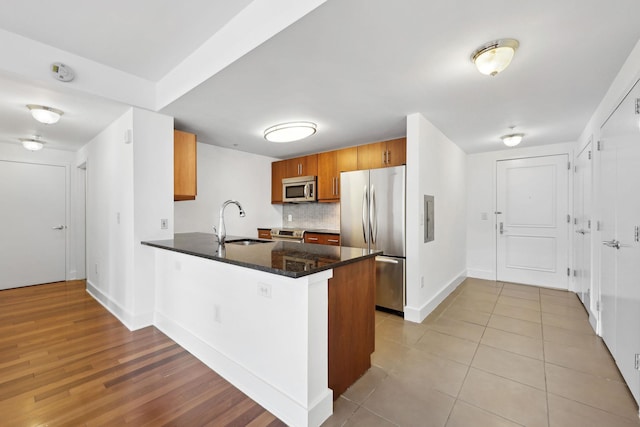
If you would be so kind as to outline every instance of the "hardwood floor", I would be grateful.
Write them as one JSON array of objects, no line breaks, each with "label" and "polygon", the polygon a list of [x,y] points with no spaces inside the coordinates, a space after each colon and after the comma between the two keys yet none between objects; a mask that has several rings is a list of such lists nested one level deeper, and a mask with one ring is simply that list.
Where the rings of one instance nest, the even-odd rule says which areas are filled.
[{"label": "hardwood floor", "polygon": [[192,426],[280,426],[284,424],[154,327],[131,332],[104,308],[86,293],[84,281],[73,281],[0,291],[0,426],[67,425],[71,426],[118,425],[146,426],[151,425]]}]

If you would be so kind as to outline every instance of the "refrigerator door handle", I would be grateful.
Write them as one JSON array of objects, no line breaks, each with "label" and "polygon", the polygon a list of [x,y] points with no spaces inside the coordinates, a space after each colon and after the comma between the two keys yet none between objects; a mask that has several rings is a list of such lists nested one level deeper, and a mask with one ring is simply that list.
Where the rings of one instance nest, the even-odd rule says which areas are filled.
[{"label": "refrigerator door handle", "polygon": [[376,258],[376,262],[381,262],[393,264],[398,264],[399,262],[397,259],[385,257],[383,256],[377,256]]},{"label": "refrigerator door handle", "polygon": [[364,240],[364,242],[368,244],[368,238],[367,233],[368,235],[367,224],[367,217],[368,197],[367,186],[365,185],[363,190],[362,211],[362,228]]},{"label": "refrigerator door handle", "polygon": [[371,241],[372,245],[376,243],[377,235],[377,214],[376,209],[375,192],[375,188],[372,184],[371,188],[370,203],[370,212],[369,210],[370,218]]}]

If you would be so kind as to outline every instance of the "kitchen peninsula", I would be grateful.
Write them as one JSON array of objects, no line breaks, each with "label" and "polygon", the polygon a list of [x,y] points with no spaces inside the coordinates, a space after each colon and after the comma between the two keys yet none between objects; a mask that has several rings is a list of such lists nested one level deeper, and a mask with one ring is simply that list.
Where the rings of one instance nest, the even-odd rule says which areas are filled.
[{"label": "kitchen peninsula", "polygon": [[332,412],[332,402],[370,367],[370,356],[374,349],[375,252],[357,248],[252,239],[241,239],[228,236],[226,245],[219,247],[215,235],[203,233],[175,234],[174,239],[142,243],[154,249],[155,265],[155,323],[157,327],[248,395],[291,426],[319,426]]}]

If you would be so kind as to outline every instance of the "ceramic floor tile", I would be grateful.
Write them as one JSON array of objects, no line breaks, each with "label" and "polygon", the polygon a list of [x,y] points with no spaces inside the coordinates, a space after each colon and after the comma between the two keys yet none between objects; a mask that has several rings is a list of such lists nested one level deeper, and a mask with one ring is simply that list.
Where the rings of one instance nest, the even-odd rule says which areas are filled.
[{"label": "ceramic floor tile", "polygon": [[587,319],[588,315],[585,309],[579,306],[569,305],[563,305],[555,304],[543,303],[541,308],[542,312],[564,316],[572,317],[582,319]]},{"label": "ceramic floor tile", "polygon": [[547,325],[543,325],[543,337],[545,341],[555,342],[568,345],[574,347],[578,347],[586,350],[597,349],[601,349],[604,345],[602,339],[595,334],[592,329],[581,333],[554,326]]},{"label": "ceramic floor tile", "polygon": [[539,295],[540,293],[540,288],[533,286],[520,284],[510,283],[507,282],[503,284],[503,290],[513,290],[521,292],[527,292],[527,293]]},{"label": "ceramic floor tile", "polygon": [[459,307],[453,307],[450,306],[442,313],[441,317],[446,318],[451,318],[477,324],[482,326],[486,326],[488,322],[491,315],[490,313],[481,312],[467,309]]},{"label": "ceramic floor tile", "polygon": [[549,313],[542,312],[542,321],[543,325],[553,326],[570,330],[574,332],[589,334],[593,332],[593,331],[586,315],[582,318],[573,317],[569,316],[565,316]]},{"label": "ceramic floor tile", "polygon": [[425,333],[426,329],[424,325],[393,318],[389,317],[379,324],[377,324],[375,332],[376,336],[403,344],[411,345],[416,343],[422,336]]},{"label": "ceramic floor tile", "polygon": [[508,296],[501,294],[497,302],[501,304],[523,308],[530,310],[540,311],[540,302],[536,300],[527,299]]},{"label": "ceramic floor tile", "polygon": [[410,347],[376,336],[375,341],[375,350],[371,357],[371,361],[372,365],[379,367],[388,372],[392,370],[402,359],[406,353],[410,350]]},{"label": "ceramic floor tile", "polygon": [[347,419],[351,417],[358,408],[359,406],[355,403],[350,401],[343,397],[341,397],[334,401],[333,406],[333,414],[320,426],[325,427],[339,427],[343,426]]},{"label": "ceramic floor tile", "polygon": [[497,288],[473,287],[466,287],[460,292],[459,296],[465,296],[489,301],[494,302],[500,294],[501,289]]},{"label": "ceramic floor tile", "polygon": [[539,360],[491,347],[480,345],[472,362],[472,367],[524,384],[537,388],[543,391],[546,390],[544,362]]},{"label": "ceramic floor tile", "polygon": [[418,386],[401,382],[392,377],[388,377],[363,404],[364,408],[398,425],[403,426],[444,427],[455,399],[437,391],[430,389],[426,383]]},{"label": "ceramic floor tile", "polygon": [[403,383],[417,388],[421,385],[425,385],[433,389],[449,395],[453,397],[457,397],[468,370],[468,366],[454,361],[429,354],[419,350],[412,350],[393,371],[389,373],[390,376]]},{"label": "ceramic floor tile", "polygon": [[417,349],[467,365],[470,364],[478,344],[474,342],[449,335],[440,333],[429,329],[420,340],[413,346]]},{"label": "ceramic floor tile", "polygon": [[531,310],[526,308],[516,307],[499,303],[497,303],[493,312],[493,314],[501,315],[506,317],[510,317],[523,320],[541,323],[541,314],[539,310]]},{"label": "ceramic floor tile", "polygon": [[536,301],[540,301],[540,293],[510,289],[503,289],[499,295],[506,296],[517,298],[526,299]]},{"label": "ceramic floor tile", "polygon": [[373,365],[369,370],[345,391],[342,396],[347,399],[358,404],[360,404],[365,401],[382,381],[387,377],[387,373],[382,369]]},{"label": "ceramic floor tile", "polygon": [[631,420],[567,399],[561,397],[550,393],[548,397],[550,427],[636,427],[640,426],[640,419]]},{"label": "ceramic floor tile", "polygon": [[485,372],[471,368],[459,396],[460,400],[517,423],[530,427],[543,427],[548,426],[547,419],[547,412],[546,393],[538,389]]},{"label": "ceramic floor tile", "polygon": [[543,347],[542,340],[536,339],[491,328],[487,328],[481,340],[481,344],[501,349],[525,356],[541,360],[543,360]]},{"label": "ceramic floor tile", "polygon": [[615,381],[624,382],[611,356],[604,346],[595,347],[588,351],[577,347],[573,347],[560,343],[548,342],[544,342],[545,362],[546,362]]},{"label": "ceramic floor tile", "polygon": [[493,314],[488,322],[487,326],[496,329],[517,334],[526,336],[537,339],[542,339],[542,327],[541,323],[527,321],[499,315]]},{"label": "ceramic floor tile", "polygon": [[543,295],[547,295],[552,296],[572,299],[577,298],[576,294],[575,293],[564,290],[555,289],[549,288],[540,288],[540,294]]},{"label": "ceramic floor tile", "polygon": [[444,317],[442,317],[428,324],[428,328],[442,333],[454,336],[472,341],[479,342],[485,329],[483,326],[468,322]]},{"label": "ceramic floor tile", "polygon": [[450,308],[454,307],[469,310],[483,312],[488,313],[492,313],[495,305],[495,303],[491,301],[484,301],[480,300],[470,297],[468,297],[463,294],[458,297],[449,307]]},{"label": "ceramic floor tile", "polygon": [[579,308],[584,307],[580,301],[577,296],[573,297],[561,297],[545,294],[540,294],[540,300],[543,306],[546,304],[559,305],[569,306],[575,308]]},{"label": "ceramic floor tile", "polygon": [[633,420],[638,420],[638,412],[630,393],[625,384],[616,381],[612,381],[548,363],[545,364],[548,392],[618,415]]},{"label": "ceramic floor tile", "polygon": [[375,414],[362,407],[360,407],[347,421],[344,425],[344,427],[392,427],[397,425]]},{"label": "ceramic floor tile", "polygon": [[458,400],[455,404],[446,426],[447,427],[467,427],[471,426],[494,427],[520,427],[521,425],[466,403],[462,401]]}]

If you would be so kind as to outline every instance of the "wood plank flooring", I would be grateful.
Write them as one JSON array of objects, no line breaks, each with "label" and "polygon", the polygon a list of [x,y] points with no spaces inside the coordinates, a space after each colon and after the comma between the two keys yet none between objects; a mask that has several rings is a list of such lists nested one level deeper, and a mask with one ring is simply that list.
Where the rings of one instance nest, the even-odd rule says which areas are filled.
[{"label": "wood plank flooring", "polygon": [[135,426],[280,426],[284,424],[154,327],[131,332],[103,307],[85,292],[85,281],[73,281],[0,291],[0,426],[38,426],[42,425],[71,426],[96,426],[100,425]]}]

